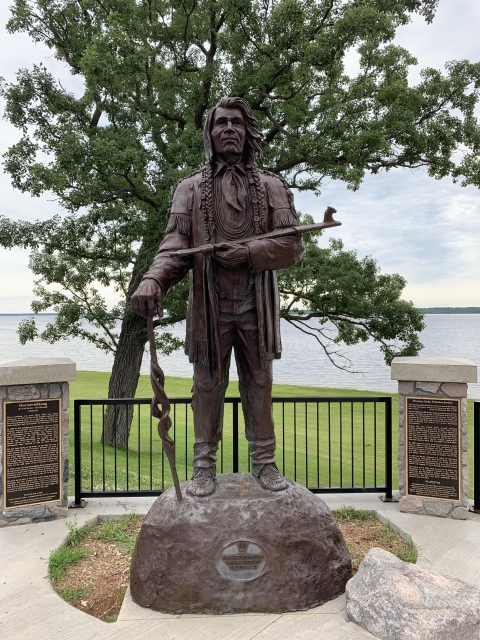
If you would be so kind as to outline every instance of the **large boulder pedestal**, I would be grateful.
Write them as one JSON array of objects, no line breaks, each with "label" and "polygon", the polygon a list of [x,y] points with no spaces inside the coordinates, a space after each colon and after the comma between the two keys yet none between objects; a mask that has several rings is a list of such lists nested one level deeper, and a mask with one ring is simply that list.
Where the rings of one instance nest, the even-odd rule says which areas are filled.
[{"label": "large boulder pedestal", "polygon": [[177,502],[173,487],[161,495],[149,511],[137,540],[131,567],[130,587],[134,603],[162,612],[178,614],[206,613],[217,614],[252,612],[283,612],[309,609],[332,599],[344,592],[346,583],[351,576],[351,559],[338,525],[324,502],[306,489],[291,481],[287,490],[272,493],[261,488],[251,474],[226,474],[218,476],[218,486],[213,494],[202,498],[189,496],[186,492],[187,483],[182,483],[183,502]]}]

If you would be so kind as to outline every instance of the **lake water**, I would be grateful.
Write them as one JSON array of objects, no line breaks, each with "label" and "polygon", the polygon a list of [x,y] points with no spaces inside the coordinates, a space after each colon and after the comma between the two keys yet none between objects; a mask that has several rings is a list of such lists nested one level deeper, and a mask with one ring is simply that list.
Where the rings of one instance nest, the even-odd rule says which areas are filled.
[{"label": "lake water", "polygon": [[[372,390],[396,392],[398,382],[390,380],[390,368],[386,366],[379,348],[372,341],[341,350],[353,363],[354,373],[343,371],[333,366],[314,339],[304,334],[282,320],[282,336],[283,350],[282,359],[274,362],[274,382],[287,384]],[[0,316],[0,361],[26,357],[68,357],[75,361],[79,370],[110,371],[113,358],[80,339],[59,342],[52,345],[37,340],[20,346],[16,332],[19,323],[25,316]],[[420,355],[468,358],[480,366],[480,314],[425,315],[426,328],[420,337],[425,347]],[[161,355],[160,362],[167,376],[191,377],[194,370],[181,350],[166,357]],[[480,398],[480,384],[469,384],[469,398]],[[49,316],[37,316],[37,325],[41,331],[53,318]],[[148,352],[145,352],[141,372],[147,375],[149,371]],[[180,337],[184,336],[184,326],[180,325],[171,332]],[[235,364],[231,364],[230,379],[237,379]]]}]

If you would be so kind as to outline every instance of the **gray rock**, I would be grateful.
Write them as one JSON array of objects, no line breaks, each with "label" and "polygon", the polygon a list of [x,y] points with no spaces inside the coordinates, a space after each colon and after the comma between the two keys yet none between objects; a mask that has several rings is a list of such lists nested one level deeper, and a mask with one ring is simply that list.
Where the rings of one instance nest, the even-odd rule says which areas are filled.
[{"label": "gray rock", "polygon": [[64,435],[68,435],[69,431],[69,412],[67,411],[63,411],[62,416],[62,434]]},{"label": "gray rock", "polygon": [[429,393],[436,394],[440,386],[440,382],[425,382],[421,381],[423,382],[416,382],[416,388]]},{"label": "gray rock", "polygon": [[49,385],[49,397],[52,398],[60,398],[61,396],[61,389],[60,385],[56,383],[53,383]]},{"label": "gray rock", "polygon": [[462,431],[468,435],[468,431],[467,412],[468,408],[467,399],[466,397],[460,399],[460,405],[461,419]]},{"label": "gray rock", "polygon": [[69,461],[68,459],[64,459],[63,466],[63,472],[62,476],[63,482],[68,482],[69,478]]},{"label": "gray rock", "polygon": [[188,483],[182,483],[183,501],[177,502],[173,488],[167,491],[158,498],[148,513],[137,540],[131,567],[130,585],[133,602],[165,613],[229,613],[254,612],[273,613],[308,609],[332,599],[343,593],[347,581],[351,575],[351,558],[337,523],[325,503],[306,489],[291,481],[287,489],[272,493],[260,487],[251,474],[226,474],[218,476],[218,486],[213,494],[203,498],[189,496],[185,490]]},{"label": "gray rock", "polygon": [[434,515],[440,517],[446,517],[452,509],[452,502],[447,500],[424,499],[423,501],[425,510],[429,515]]},{"label": "gray rock", "polygon": [[3,512],[4,517],[8,519],[15,518],[21,518],[25,517],[29,519],[29,520],[34,517],[42,517],[45,513],[46,507],[44,503],[40,505],[36,505],[23,507],[19,507],[11,510],[7,510]]},{"label": "gray rock", "polygon": [[450,382],[442,384],[441,389],[443,393],[450,397],[463,398],[467,396],[467,392],[468,386],[466,383],[453,383]]},{"label": "gray rock", "polygon": [[56,520],[57,516],[53,514],[49,514],[42,517],[34,518],[32,519],[32,523],[36,524],[37,523],[52,521]]},{"label": "gray rock", "polygon": [[31,385],[16,385],[8,388],[8,396],[10,400],[19,400],[36,399],[40,398],[40,392],[35,386]]},{"label": "gray rock", "polygon": [[65,506],[58,504],[53,503],[48,505],[48,511],[52,514],[57,517],[67,517],[68,510]]},{"label": "gray rock", "polygon": [[467,520],[468,516],[468,509],[465,507],[456,507],[452,512],[451,517],[455,519],[463,520]]},{"label": "gray rock", "polygon": [[67,435],[66,435],[62,437],[62,455],[65,459],[68,455],[69,449],[69,439]]},{"label": "gray rock", "polygon": [[463,467],[462,470],[462,481],[461,485],[462,487],[462,491],[464,494],[468,494],[470,486],[469,473],[468,467]]},{"label": "gray rock", "polygon": [[404,395],[409,395],[413,393],[414,391],[414,382],[406,381],[399,381],[398,384],[398,393]]},{"label": "gray rock", "polygon": [[67,410],[69,406],[69,384],[67,383],[62,383],[62,406],[63,410]]},{"label": "gray rock", "polygon": [[480,638],[480,589],[474,585],[430,571],[402,561],[389,552],[377,548],[369,550],[357,573],[347,584],[346,591],[347,618],[383,640],[470,640]]}]

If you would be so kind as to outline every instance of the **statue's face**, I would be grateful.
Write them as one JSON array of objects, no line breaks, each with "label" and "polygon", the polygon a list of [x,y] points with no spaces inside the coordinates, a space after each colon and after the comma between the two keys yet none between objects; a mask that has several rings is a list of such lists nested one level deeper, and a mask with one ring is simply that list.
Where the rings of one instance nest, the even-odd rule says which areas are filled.
[{"label": "statue's face", "polygon": [[246,129],[243,115],[240,109],[218,107],[215,112],[213,127],[211,132],[214,148],[217,154],[221,156],[238,155],[242,153],[244,148],[246,137]]}]

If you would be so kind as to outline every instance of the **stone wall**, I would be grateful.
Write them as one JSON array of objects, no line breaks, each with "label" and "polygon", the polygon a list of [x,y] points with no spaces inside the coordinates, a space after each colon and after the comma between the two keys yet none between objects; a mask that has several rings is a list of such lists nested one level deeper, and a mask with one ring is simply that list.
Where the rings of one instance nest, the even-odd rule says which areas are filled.
[{"label": "stone wall", "polygon": [[[399,381],[398,385],[399,421],[399,438],[398,459],[399,481],[400,511],[405,512],[433,515],[443,517],[451,517],[455,519],[467,519],[468,509],[469,476],[468,465],[468,445],[467,402],[467,393],[468,385],[464,383],[419,381]],[[456,502],[452,501],[406,495],[406,397],[414,397],[460,399],[460,410],[461,450],[460,454],[461,464],[460,501]]]},{"label": "stone wall", "polygon": [[[75,379],[75,365],[70,359],[47,359],[36,358],[16,361],[0,365],[0,501],[0,527],[4,526],[48,521],[66,517],[68,505],[69,456],[69,443],[68,439],[69,429],[69,380]],[[61,466],[62,496],[61,502],[52,502],[29,506],[25,506],[5,510],[3,494],[4,488],[4,441],[4,403],[10,401],[52,399],[61,398],[61,444],[62,462]],[[25,382],[22,384],[8,384],[8,382]],[[60,377],[64,377],[64,381],[56,381]],[[40,382],[32,382],[36,377]]]}]

